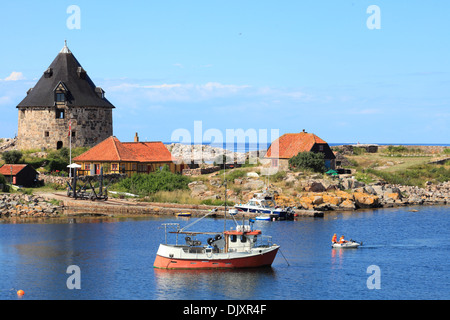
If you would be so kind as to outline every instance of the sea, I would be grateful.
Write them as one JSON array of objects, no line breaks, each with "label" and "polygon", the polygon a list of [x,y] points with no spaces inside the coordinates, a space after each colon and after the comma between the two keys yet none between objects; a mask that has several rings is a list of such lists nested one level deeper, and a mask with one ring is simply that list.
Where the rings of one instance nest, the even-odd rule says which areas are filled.
[{"label": "sea", "polygon": [[[327,214],[322,218],[301,217],[294,221],[256,221],[252,227],[272,237],[272,242],[282,246],[271,267],[251,269],[231,270],[178,271],[154,269],[153,264],[159,244],[165,241],[163,223],[178,223],[183,227],[193,222],[195,218],[159,217],[122,218],[72,217],[25,222],[0,220],[0,300],[117,300],[178,301],[187,306],[200,306],[202,300],[215,301],[226,301],[231,304],[268,304],[272,301],[287,301],[294,309],[296,300],[450,300],[450,206],[419,206]],[[219,231],[234,227],[234,222],[217,218],[205,218],[187,230],[196,231]],[[356,249],[332,249],[330,240],[334,234],[363,242],[362,246]],[[20,297],[16,294],[19,289],[26,293]],[[169,243],[174,239],[168,236]]]}]

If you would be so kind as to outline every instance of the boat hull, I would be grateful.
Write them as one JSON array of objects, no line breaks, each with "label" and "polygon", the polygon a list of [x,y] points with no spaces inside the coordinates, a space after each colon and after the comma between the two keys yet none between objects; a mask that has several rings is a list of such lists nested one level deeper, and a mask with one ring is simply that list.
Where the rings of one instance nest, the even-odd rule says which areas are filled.
[{"label": "boat hull", "polygon": [[229,254],[225,253],[212,254],[210,258],[206,257],[194,257],[190,258],[186,256],[182,258],[168,257],[163,255],[158,252],[154,263],[154,268],[167,269],[224,269],[247,268],[253,268],[266,266],[270,266],[273,262],[280,246],[273,245],[272,247],[261,250],[253,250],[252,253]]},{"label": "boat hull", "polygon": [[282,210],[272,210],[260,209],[248,208],[240,207],[236,206],[236,209],[240,212],[246,212],[250,213],[261,214],[259,217],[266,215],[270,215],[272,219],[256,219],[259,220],[265,220],[269,221],[273,220],[274,217],[276,221],[277,220],[293,220],[294,214],[293,212],[290,212]]},{"label": "boat hull", "polygon": [[334,248],[358,248],[361,244],[362,243],[354,242],[349,242],[351,241],[344,243],[333,243],[332,246]]}]

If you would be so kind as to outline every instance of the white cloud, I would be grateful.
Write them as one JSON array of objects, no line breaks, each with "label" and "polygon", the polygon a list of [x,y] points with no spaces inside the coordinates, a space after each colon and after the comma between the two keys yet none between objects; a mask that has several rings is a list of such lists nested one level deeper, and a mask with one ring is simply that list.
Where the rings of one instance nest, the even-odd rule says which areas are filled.
[{"label": "white cloud", "polygon": [[7,81],[11,81],[24,80],[25,78],[22,72],[19,72],[13,71],[9,76],[2,80]]}]

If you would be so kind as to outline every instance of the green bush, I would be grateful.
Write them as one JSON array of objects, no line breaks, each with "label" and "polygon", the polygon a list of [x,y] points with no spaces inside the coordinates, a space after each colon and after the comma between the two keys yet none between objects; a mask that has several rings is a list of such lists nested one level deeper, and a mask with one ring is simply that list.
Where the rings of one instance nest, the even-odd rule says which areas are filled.
[{"label": "green bush", "polygon": [[187,177],[175,174],[169,171],[166,166],[163,170],[147,174],[134,174],[130,177],[122,180],[117,184],[117,187],[122,190],[128,192],[145,196],[160,191],[171,191],[183,189],[188,189],[188,184],[191,180]]},{"label": "green bush", "polygon": [[274,182],[278,182],[283,180],[286,176],[287,175],[285,171],[282,171],[280,170],[278,171],[269,178]]},{"label": "green bush", "polygon": [[5,192],[9,190],[9,188],[7,184],[6,179],[1,173],[0,175],[0,184],[2,187],[1,189],[0,187],[0,192],[2,191],[6,191]]},{"label": "green bush", "polygon": [[65,160],[59,159],[52,159],[46,167],[50,172],[57,171],[62,171],[67,170],[68,161],[67,163]]},{"label": "green bush", "polygon": [[23,155],[21,151],[15,150],[11,150],[13,151],[7,151],[2,154],[2,157],[6,164],[15,164],[20,163],[20,161]]},{"label": "green bush", "polygon": [[353,154],[356,155],[361,155],[366,153],[366,149],[361,147],[353,147]]},{"label": "green bush", "polygon": [[228,171],[226,174],[227,181],[228,180],[232,182],[236,179],[242,178],[246,176],[247,172],[243,170],[233,169],[235,170]]},{"label": "green bush", "polygon": [[325,163],[324,158],[324,154],[320,152],[316,153],[312,152],[300,152],[295,156],[289,159],[289,166],[293,169],[300,169],[313,170],[311,171],[322,173],[326,171]]}]

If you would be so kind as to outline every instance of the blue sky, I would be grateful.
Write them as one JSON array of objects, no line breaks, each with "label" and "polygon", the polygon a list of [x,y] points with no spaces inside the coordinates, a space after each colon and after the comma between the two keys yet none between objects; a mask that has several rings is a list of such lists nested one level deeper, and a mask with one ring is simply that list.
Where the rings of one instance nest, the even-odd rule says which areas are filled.
[{"label": "blue sky", "polygon": [[[450,143],[450,1],[381,0],[245,1],[136,1],[120,2],[71,0],[67,1],[3,1],[0,5],[0,33],[2,41],[0,56],[0,137],[12,137],[17,131],[17,105],[34,85],[62,48],[66,39],[71,50],[96,84],[106,90],[106,96],[116,107],[113,113],[114,133],[121,141],[132,141],[136,131],[143,140],[169,141],[174,131],[181,128],[193,132],[194,121],[202,121],[202,130],[215,129],[225,133],[226,129],[279,129],[280,134],[307,130],[329,142],[394,143]],[[69,29],[66,22],[72,15],[66,11],[71,4],[80,7],[80,29]],[[373,13],[366,13],[369,5],[377,5],[380,10],[380,29],[369,29],[366,23]]]}]

